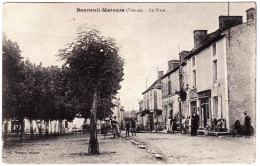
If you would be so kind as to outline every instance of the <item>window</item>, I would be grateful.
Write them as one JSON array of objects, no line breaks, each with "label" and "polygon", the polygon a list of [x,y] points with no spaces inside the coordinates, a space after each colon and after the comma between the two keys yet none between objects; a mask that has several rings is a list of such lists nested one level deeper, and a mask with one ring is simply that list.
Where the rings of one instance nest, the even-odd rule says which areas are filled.
[{"label": "window", "polygon": [[213,61],[213,82],[216,82],[217,80],[217,60]]},{"label": "window", "polygon": [[218,115],[218,96],[214,96],[216,97],[213,97],[213,109],[215,117],[216,119]]},{"label": "window", "polygon": [[172,94],[171,93],[171,81],[169,79],[168,84],[168,95]]},{"label": "window", "polygon": [[196,86],[196,70],[193,70],[193,88],[197,87]]},{"label": "window", "polygon": [[212,45],[212,53],[214,57],[216,54],[216,43]]},{"label": "window", "polygon": [[192,57],[192,65],[194,68],[195,64],[195,57]]}]

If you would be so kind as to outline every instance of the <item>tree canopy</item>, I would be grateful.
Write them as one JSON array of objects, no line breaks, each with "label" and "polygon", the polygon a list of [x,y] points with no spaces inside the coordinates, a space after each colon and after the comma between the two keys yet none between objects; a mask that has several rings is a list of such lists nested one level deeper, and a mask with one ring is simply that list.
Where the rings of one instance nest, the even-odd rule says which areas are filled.
[{"label": "tree canopy", "polygon": [[18,44],[9,40],[4,34],[3,41],[3,119],[18,119],[22,126],[24,118],[31,120],[39,120],[47,123],[53,120],[73,120],[76,115],[82,115],[82,117],[91,119],[91,139],[90,143],[91,147],[90,153],[93,154],[97,153],[98,143],[96,137],[96,120],[99,119],[101,120],[113,114],[110,108],[114,107],[112,100],[117,93],[117,91],[121,88],[120,83],[123,79],[123,72],[124,60],[120,57],[118,48],[114,39],[109,37],[102,36],[100,31],[82,26],[78,30],[76,41],[71,43],[66,48],[60,49],[58,55],[60,59],[65,61],[64,65],[60,68],[55,66],[43,67],[42,64],[37,65],[30,62],[29,59],[23,60]]},{"label": "tree canopy", "polygon": [[81,113],[85,116],[90,116],[91,126],[89,148],[89,154],[99,154],[99,148],[97,139],[96,122],[96,118],[101,119],[112,114],[111,107],[113,107],[112,100],[114,96],[121,87],[120,83],[123,79],[123,72],[124,60],[119,55],[119,50],[113,38],[102,36],[100,31],[92,28],[83,27],[79,28],[76,41],[69,44],[68,47],[59,51],[59,57],[65,61],[64,67],[68,67],[70,75],[69,77],[70,81],[69,82],[74,85],[71,86],[71,90],[77,97],[75,101],[78,105],[77,108],[80,108]]}]

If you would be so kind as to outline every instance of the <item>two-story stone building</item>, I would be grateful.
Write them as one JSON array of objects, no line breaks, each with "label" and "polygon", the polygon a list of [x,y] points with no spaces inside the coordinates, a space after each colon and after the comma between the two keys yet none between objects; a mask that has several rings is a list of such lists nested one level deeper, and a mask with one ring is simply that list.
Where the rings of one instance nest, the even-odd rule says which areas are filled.
[{"label": "two-story stone building", "polygon": [[163,110],[162,115],[163,119],[164,129],[168,129],[166,130],[171,131],[172,129],[171,124],[171,120],[175,118],[175,119],[179,119],[180,113],[179,115],[180,109],[180,102],[179,95],[178,95],[180,87],[179,84],[179,65],[180,61],[178,60],[171,60],[169,61],[168,62],[168,69],[166,74],[161,77],[162,83],[162,106]]},{"label": "two-story stone building", "polygon": [[163,71],[159,71],[158,74],[158,79],[146,90],[142,93],[143,97],[143,109],[141,115],[143,118],[143,125],[146,130],[151,130],[149,131],[156,130],[160,130],[162,125],[162,103],[161,84],[161,79],[160,79],[163,74]]},{"label": "two-story stone building", "polygon": [[198,113],[200,117],[200,128],[204,128],[208,126],[212,126],[212,121],[214,118],[224,120],[224,126],[230,133],[236,120],[243,122],[243,111],[247,111],[252,118],[252,123],[255,127],[255,106],[256,72],[256,66],[255,62],[256,56],[256,32],[255,9],[253,8],[247,10],[247,20],[244,24],[241,16],[219,16],[219,29],[207,35],[207,30],[196,30],[193,32],[194,36],[194,47],[185,58],[187,70],[186,77],[188,78],[186,83],[188,109],[190,115],[194,112]]}]

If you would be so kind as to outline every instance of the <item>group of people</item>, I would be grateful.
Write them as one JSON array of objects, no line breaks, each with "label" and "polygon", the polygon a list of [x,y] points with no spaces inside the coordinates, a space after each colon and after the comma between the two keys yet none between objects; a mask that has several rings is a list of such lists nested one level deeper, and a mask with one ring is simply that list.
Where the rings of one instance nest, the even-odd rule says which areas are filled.
[{"label": "group of people", "polygon": [[197,131],[199,127],[199,115],[198,115],[195,113],[193,113],[191,119],[190,116],[187,116],[186,120],[185,117],[182,118],[180,131],[181,131],[182,134],[187,134],[189,129],[190,129],[191,136],[195,136],[197,135]]},{"label": "group of people", "polygon": [[[244,111],[245,119],[244,118],[243,135],[244,133],[246,137],[250,137],[250,134],[251,136],[253,131],[251,124],[251,117],[246,113],[248,112]],[[191,136],[196,136],[199,126],[200,119],[198,114],[194,112],[191,118],[191,126],[190,124],[191,132]],[[135,120],[127,119],[125,121],[126,136],[128,136],[129,138],[130,130],[131,128],[132,134],[133,135],[131,136],[136,135],[136,124]],[[225,120],[222,119],[218,121],[219,120],[214,119],[213,122],[214,131],[221,131],[217,129],[221,129],[225,128]],[[114,119],[112,121],[112,125],[114,136],[114,137],[118,136],[119,138],[120,134],[118,124],[118,123],[115,116]],[[176,131],[177,129],[177,121],[175,118],[171,120],[172,131]],[[235,125],[235,129],[239,132],[240,132],[240,126],[241,126],[239,121],[236,121]],[[187,118],[182,125],[182,128],[186,129],[188,125],[189,122]]]},{"label": "group of people", "polygon": [[[132,132],[132,136],[135,135],[136,135],[136,124],[135,120],[127,119],[125,121],[126,137],[127,135],[129,138],[130,128]],[[117,136],[120,137],[120,133],[118,125],[118,121],[116,119],[116,115],[112,121],[112,126],[114,138]]]},{"label": "group of people", "polygon": [[[236,121],[235,124],[235,129],[237,128],[241,128],[239,132],[240,132],[246,136],[244,137],[250,137],[250,135],[252,135],[254,131],[253,127],[251,125],[251,118],[247,113],[247,111],[244,111],[243,113],[245,117],[244,120],[244,125],[242,130],[242,128],[239,121]],[[191,121],[191,136],[195,136],[197,135],[197,131],[199,127],[199,117],[195,112],[192,116]],[[224,119],[220,119],[218,120],[214,119],[213,121],[213,125],[214,131],[226,131],[226,121]],[[237,127],[238,126],[240,127]]]},{"label": "group of people", "polygon": [[136,124],[135,120],[126,119],[125,123],[126,131],[126,136],[128,136],[129,138],[130,129],[131,127],[132,132],[132,136],[135,135],[136,135]]}]

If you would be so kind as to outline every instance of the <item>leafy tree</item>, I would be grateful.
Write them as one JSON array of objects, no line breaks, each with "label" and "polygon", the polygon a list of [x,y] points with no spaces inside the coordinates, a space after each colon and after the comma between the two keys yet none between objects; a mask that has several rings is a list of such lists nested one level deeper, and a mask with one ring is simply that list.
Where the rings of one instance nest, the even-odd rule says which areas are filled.
[{"label": "leafy tree", "polygon": [[35,94],[34,96],[35,89],[34,91],[35,86],[34,82],[35,82],[34,74],[35,70],[35,65],[30,62],[28,58],[24,63],[24,67],[23,70],[26,80],[25,78],[26,91],[25,91],[27,95],[25,96],[28,102],[27,105],[26,111],[24,116],[29,119],[30,125],[30,131],[31,139],[33,139],[33,125],[32,120],[34,120],[38,118],[37,111],[36,107],[35,109],[35,104],[38,104],[34,102],[34,100]]},{"label": "leafy tree", "polygon": [[97,117],[97,119],[102,120],[104,120],[104,118],[109,117],[113,114],[113,111],[111,109],[112,107],[116,107],[115,106],[109,98],[103,98],[103,99],[101,98],[98,102]]},{"label": "leafy tree", "polygon": [[42,64],[36,65],[31,63],[28,59],[24,61],[20,54],[21,52],[18,45],[10,40],[4,35],[3,40],[3,110],[2,114],[3,120],[7,120],[14,119],[19,121],[20,137],[21,141],[24,127],[24,117],[30,120],[30,127],[31,139],[33,139],[33,120],[40,120],[40,125],[37,126],[42,136],[42,122],[44,121],[46,128],[46,135],[48,135],[48,131],[49,121],[56,120],[60,120],[60,133],[61,131],[61,123],[63,119],[71,120],[75,118],[76,112],[74,108],[75,104],[75,98],[69,89],[69,82],[68,75],[68,69],[64,68],[62,69],[55,66],[47,67],[42,67]]},{"label": "leafy tree", "polygon": [[29,94],[28,87],[27,89],[26,82],[27,82],[24,71],[24,66],[21,55],[20,56],[21,52],[17,43],[13,43],[12,41],[7,39],[7,38],[4,33],[3,40],[3,76],[3,112],[3,116],[2,114],[3,119],[18,119],[20,128],[20,139],[22,142],[22,137],[24,125],[24,119],[28,105],[29,107],[30,98],[27,98]]},{"label": "leafy tree", "polygon": [[88,28],[84,27],[80,27],[78,32],[78,36],[75,42],[71,43],[68,48],[62,49],[59,51],[59,55],[62,60],[66,60],[64,66],[68,67],[70,71],[70,79],[75,81],[69,82],[79,89],[79,90],[72,89],[77,96],[79,106],[77,107],[80,109],[84,109],[85,112],[89,112],[90,116],[90,129],[89,154],[99,154],[99,146],[97,138],[97,133],[96,124],[98,104],[102,100],[107,102],[107,103],[111,102],[113,97],[121,87],[119,83],[123,80],[123,67],[124,63],[123,59],[119,55],[119,48],[117,47],[114,39],[101,36],[101,32],[95,29]]},{"label": "leafy tree", "polygon": [[20,54],[21,52],[17,43],[13,43],[12,41],[7,39],[6,35],[4,33],[3,40],[3,49],[2,47],[3,60],[2,62],[3,66],[2,70],[3,82],[2,87],[3,85],[3,115],[3,119],[11,119],[17,117],[19,113],[18,109],[20,104],[18,100],[19,95],[20,97],[19,90],[20,86],[23,86],[24,74],[23,76],[22,69],[23,69],[22,58]]}]

